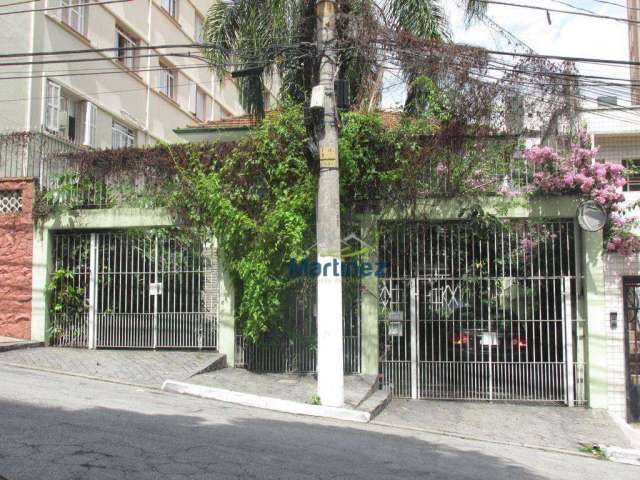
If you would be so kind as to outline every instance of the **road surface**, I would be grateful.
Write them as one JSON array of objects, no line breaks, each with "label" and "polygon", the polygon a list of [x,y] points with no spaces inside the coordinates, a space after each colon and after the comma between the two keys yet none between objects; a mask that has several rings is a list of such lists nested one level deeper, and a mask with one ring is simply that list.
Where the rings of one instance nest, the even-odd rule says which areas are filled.
[{"label": "road surface", "polygon": [[353,424],[270,412],[128,386],[0,365],[0,477],[9,480],[48,479],[264,479],[449,479],[495,480],[500,479],[638,479],[639,468],[592,459],[515,447],[509,447],[372,425]]}]

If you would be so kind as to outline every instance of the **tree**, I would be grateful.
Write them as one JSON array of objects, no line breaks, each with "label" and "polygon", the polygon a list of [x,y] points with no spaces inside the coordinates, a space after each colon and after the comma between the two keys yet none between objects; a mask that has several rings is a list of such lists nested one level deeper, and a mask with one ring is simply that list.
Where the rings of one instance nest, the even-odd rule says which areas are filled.
[{"label": "tree", "polygon": [[[315,0],[223,0],[210,7],[205,25],[205,55],[218,74],[223,77],[235,72],[242,102],[248,112],[261,117],[265,109],[265,96],[270,82],[281,82],[281,95],[299,102],[304,102],[317,79],[317,53],[315,49]],[[384,28],[388,31],[405,32],[415,37],[431,39],[449,39],[448,24],[439,0],[337,0],[337,37],[339,77],[348,80],[352,102],[361,105],[375,105],[379,98],[385,59],[381,58],[377,32]],[[462,0],[469,20],[480,17],[487,5],[477,0]],[[403,74],[409,86],[409,102],[412,98],[412,81],[421,73],[406,67]]]}]

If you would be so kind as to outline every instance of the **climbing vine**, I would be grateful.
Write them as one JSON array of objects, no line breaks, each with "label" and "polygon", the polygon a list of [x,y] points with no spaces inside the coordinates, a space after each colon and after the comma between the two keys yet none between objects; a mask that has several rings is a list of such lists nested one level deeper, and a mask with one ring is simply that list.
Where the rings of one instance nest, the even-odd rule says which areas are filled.
[{"label": "climbing vine", "polygon": [[[202,238],[215,238],[237,291],[238,311],[246,336],[256,341],[267,332],[282,331],[294,282],[288,271],[289,260],[313,255],[318,160],[310,146],[313,142],[302,105],[290,105],[270,115],[243,140],[192,145],[160,145],[150,149],[131,149],[67,155],[78,167],[53,182],[40,197],[42,215],[88,206],[86,198],[105,194],[103,206],[162,206],[171,208],[185,225]],[[411,217],[422,200],[437,197],[466,197],[471,205],[482,205],[481,198],[491,194],[502,198],[507,207],[534,195],[577,194],[601,204],[610,213],[606,249],[624,254],[640,252],[640,241],[632,231],[637,220],[622,214],[620,207],[623,197],[618,188],[624,185],[623,168],[619,165],[595,160],[597,151],[587,144],[583,133],[567,153],[546,147],[522,148],[519,137],[478,132],[470,136],[449,102],[436,100],[431,82],[421,82],[415,90],[425,92],[425,101],[417,99],[418,114],[386,116],[377,113],[345,112],[340,115],[340,179],[343,232],[354,232],[361,213],[403,212]],[[521,252],[524,259],[548,233],[541,224],[522,233]],[[459,212],[461,219],[478,223],[479,232],[487,222],[501,222],[497,217],[488,218],[481,207]]]},{"label": "climbing vine", "polygon": [[284,300],[289,282],[288,259],[303,257],[313,242],[311,235],[315,204],[316,180],[308,150],[308,139],[301,107],[293,107],[267,119],[245,140],[240,142],[226,157],[214,157],[210,165],[204,165],[198,151],[191,151],[186,167],[177,167],[182,188],[174,191],[170,205],[177,210],[187,222],[208,233],[215,233],[228,270],[235,278],[240,291],[239,316],[244,325],[246,335],[255,340],[266,332],[283,327],[276,320],[285,316]]}]

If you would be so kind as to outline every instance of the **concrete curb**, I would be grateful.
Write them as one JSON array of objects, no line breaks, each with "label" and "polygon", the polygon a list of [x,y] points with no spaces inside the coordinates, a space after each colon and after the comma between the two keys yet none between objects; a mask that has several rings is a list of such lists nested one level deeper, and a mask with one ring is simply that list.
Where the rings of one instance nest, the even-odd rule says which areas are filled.
[{"label": "concrete curb", "polygon": [[608,459],[613,462],[637,466],[640,466],[640,450],[626,449],[621,448],[617,447],[606,447],[604,451]]},{"label": "concrete curb", "polygon": [[26,341],[22,342],[18,342],[0,345],[0,352],[4,352],[14,350],[24,349],[29,348],[33,348],[44,347],[44,342],[32,341]]},{"label": "concrete curb", "polygon": [[335,419],[363,423],[368,423],[372,415],[368,412],[343,408],[328,407],[319,405],[312,405],[293,401],[261,396],[200,385],[192,384],[170,380],[166,380],[161,387],[163,391],[216,400],[251,407],[287,413]]},{"label": "concrete curb", "polygon": [[69,376],[91,380],[122,385],[154,390],[161,390],[161,387],[152,385],[134,383],[115,379],[111,379],[104,377],[100,377],[84,374],[66,371],[34,366],[5,362],[0,360],[0,365],[23,369]]},{"label": "concrete curb", "polygon": [[610,413],[609,411],[609,415],[622,431],[625,436],[630,444],[630,448],[638,450],[640,449],[640,431],[630,426],[625,419],[615,414]]},{"label": "concrete curb", "polygon": [[400,425],[374,420],[369,424],[402,430],[407,430],[443,436],[465,440],[487,443],[506,446],[511,446],[562,454],[575,456],[597,460],[593,455],[581,452],[576,449],[576,451],[560,448],[516,442],[498,440],[487,438],[461,434],[453,432]]}]

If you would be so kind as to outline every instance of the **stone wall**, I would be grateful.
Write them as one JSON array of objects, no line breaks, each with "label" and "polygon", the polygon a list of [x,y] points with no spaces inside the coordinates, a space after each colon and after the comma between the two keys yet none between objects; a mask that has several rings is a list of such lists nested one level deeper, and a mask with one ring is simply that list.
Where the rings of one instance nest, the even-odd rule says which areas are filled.
[{"label": "stone wall", "polygon": [[33,203],[34,183],[32,179],[0,179],[0,336],[8,336],[26,339],[30,339],[31,335],[33,227],[32,207]]}]

